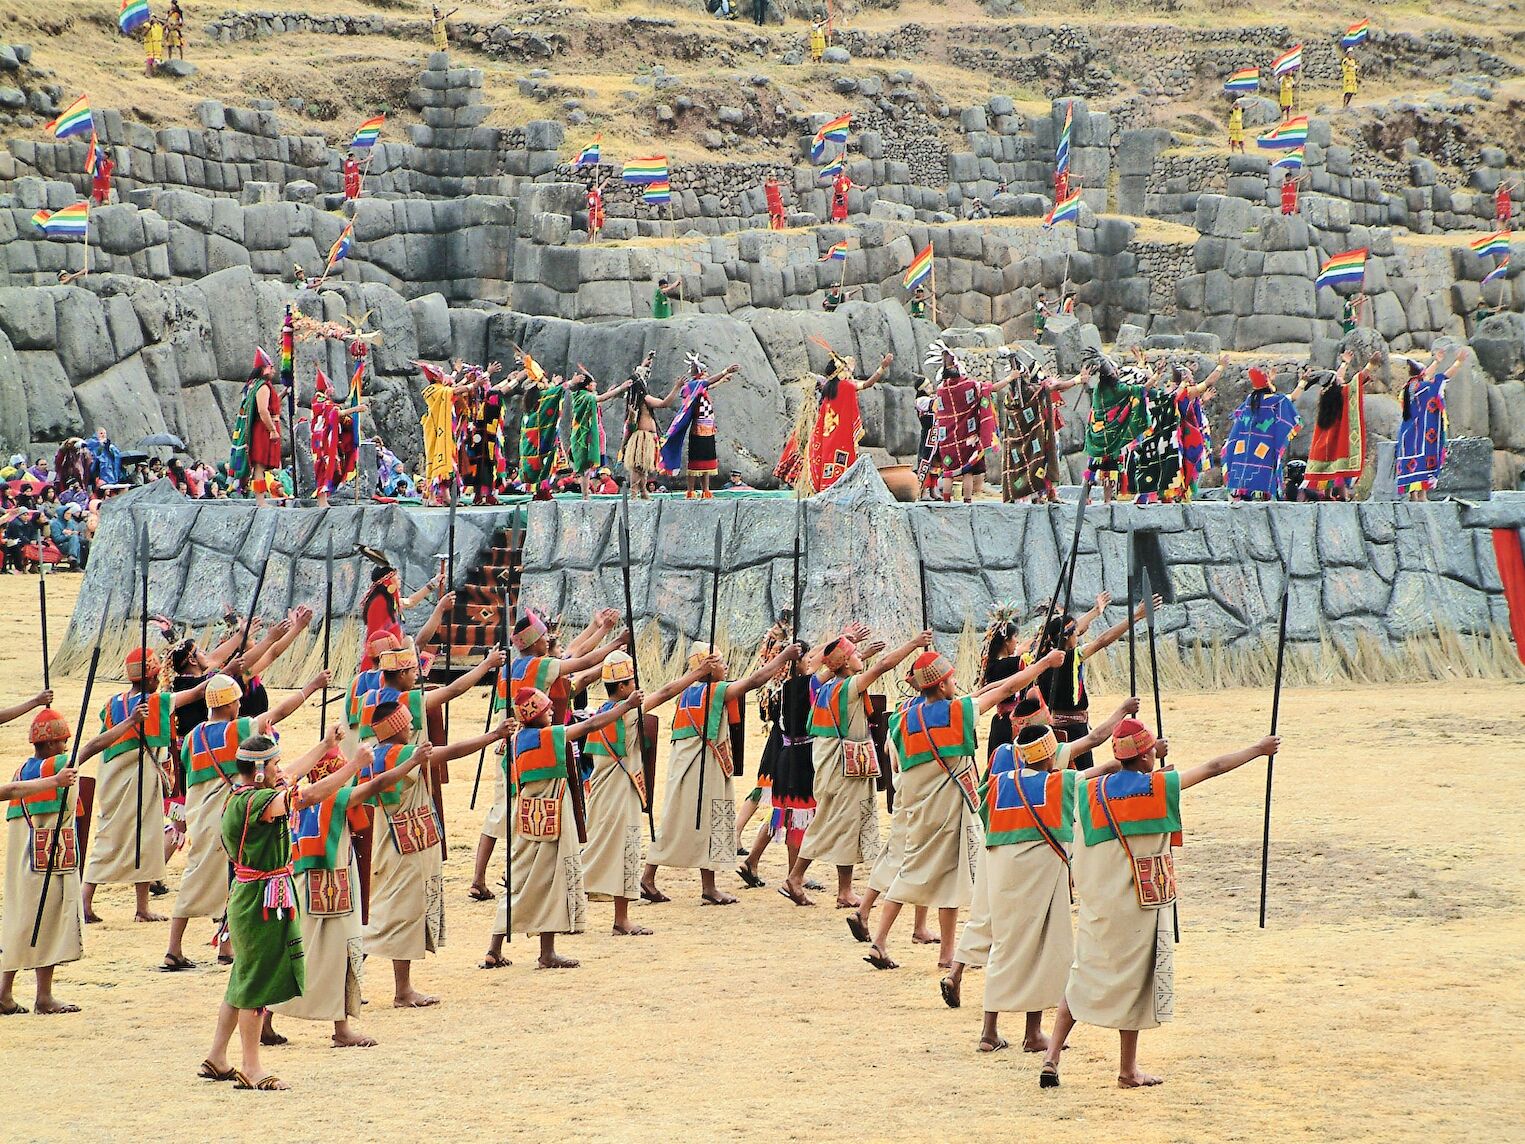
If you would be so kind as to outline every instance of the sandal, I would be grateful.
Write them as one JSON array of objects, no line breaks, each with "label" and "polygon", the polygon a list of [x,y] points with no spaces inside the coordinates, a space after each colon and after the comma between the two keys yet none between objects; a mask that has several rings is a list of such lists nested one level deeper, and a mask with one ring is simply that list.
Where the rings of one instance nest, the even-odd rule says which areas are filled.
[{"label": "sandal", "polygon": [[234,964],[235,959],[233,955],[219,955],[217,958],[217,964],[220,966],[230,966]]},{"label": "sandal", "polygon": [[855,940],[861,943],[868,943],[871,939],[867,924],[858,912],[854,912],[846,916],[846,924]]},{"label": "sandal", "polygon": [[881,970],[899,969],[898,964],[891,959],[875,945],[871,945],[871,954],[862,958],[876,969]]},{"label": "sandal", "polygon": [[478,968],[489,970],[508,967],[512,965],[511,961],[499,954],[487,953]]},{"label": "sandal", "polygon": [[72,1014],[81,1012],[79,1005],[65,1003],[56,1005],[50,1008],[38,1008],[37,1013],[44,1016]]},{"label": "sandal", "polygon": [[671,901],[669,897],[654,887],[648,887],[643,884],[640,887],[640,896],[642,900],[654,903],[667,903]]},{"label": "sandal", "polygon": [[741,880],[748,888],[762,888],[766,886],[766,882],[744,864],[737,866],[736,873]]},{"label": "sandal", "polygon": [[238,1076],[237,1070],[231,1067],[225,1070],[219,1070],[209,1059],[203,1061],[196,1074],[198,1078],[219,1082],[234,1081]]},{"label": "sandal", "polygon": [[483,902],[495,900],[495,895],[489,890],[484,887],[473,886],[468,889],[468,897],[474,901]]},{"label": "sandal", "polygon": [[1009,1048],[1009,1043],[1004,1037],[996,1036],[995,1038],[983,1037],[979,1040],[978,1051],[982,1053],[993,1053]]},{"label": "sandal", "polygon": [[235,1081],[234,1088],[239,1090],[260,1091],[286,1091],[290,1087],[273,1074],[268,1075],[256,1083],[251,1083],[243,1073],[235,1071]]},{"label": "sandal", "polygon": [[701,905],[726,906],[737,903],[737,899],[717,893],[715,894],[701,894]]},{"label": "sandal", "polygon": [[961,1008],[961,991],[953,986],[952,980],[944,976],[939,983],[939,987],[942,998],[947,1006],[954,1009]]},{"label": "sandal", "polygon": [[0,1017],[6,1016],[23,1015],[29,1012],[27,1008],[15,1002],[8,1002],[0,1006]]},{"label": "sandal", "polygon": [[778,888],[776,892],[785,897],[797,906],[812,906],[815,904],[803,895],[803,893],[796,894],[786,885]]},{"label": "sandal", "polygon": [[1057,1064],[1045,1062],[1040,1072],[1039,1084],[1041,1089],[1055,1088],[1060,1087],[1060,1078]]},{"label": "sandal", "polygon": [[195,968],[195,964],[182,955],[166,954],[164,961],[158,969],[162,972],[178,972]]}]

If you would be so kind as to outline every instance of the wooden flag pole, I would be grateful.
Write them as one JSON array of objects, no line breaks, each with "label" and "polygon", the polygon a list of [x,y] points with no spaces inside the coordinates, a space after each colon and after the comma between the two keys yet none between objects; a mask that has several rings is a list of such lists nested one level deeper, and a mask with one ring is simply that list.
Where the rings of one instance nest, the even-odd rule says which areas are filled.
[{"label": "wooden flag pole", "polygon": [[[1290,567],[1284,570],[1286,579],[1280,609],[1275,679],[1270,726],[1270,735],[1276,736],[1279,717],[1279,708],[1284,672],[1284,660],[1291,585]],[[1267,759],[1262,843],[1259,914],[1259,928],[1266,929],[1266,914],[1269,846],[1271,822],[1271,806],[1275,753]]]}]

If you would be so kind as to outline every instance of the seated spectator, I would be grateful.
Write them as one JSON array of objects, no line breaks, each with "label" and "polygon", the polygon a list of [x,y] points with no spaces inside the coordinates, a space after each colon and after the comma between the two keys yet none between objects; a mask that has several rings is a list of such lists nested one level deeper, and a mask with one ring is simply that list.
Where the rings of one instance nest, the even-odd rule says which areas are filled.
[{"label": "seated spectator", "polygon": [[85,528],[78,507],[71,505],[52,514],[49,520],[51,540],[67,562],[70,570],[80,570],[85,564]]}]

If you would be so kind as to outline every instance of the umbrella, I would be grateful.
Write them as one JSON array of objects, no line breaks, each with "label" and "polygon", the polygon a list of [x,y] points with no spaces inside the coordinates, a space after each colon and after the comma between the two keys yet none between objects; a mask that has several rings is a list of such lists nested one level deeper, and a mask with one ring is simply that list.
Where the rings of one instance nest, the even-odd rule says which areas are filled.
[{"label": "umbrella", "polygon": [[146,462],[150,456],[145,452],[133,451],[128,451],[120,453],[120,460],[123,465]]},{"label": "umbrella", "polygon": [[185,451],[185,445],[181,439],[171,433],[160,433],[147,436],[138,443],[139,449],[145,449],[151,447],[166,447],[176,451]]}]

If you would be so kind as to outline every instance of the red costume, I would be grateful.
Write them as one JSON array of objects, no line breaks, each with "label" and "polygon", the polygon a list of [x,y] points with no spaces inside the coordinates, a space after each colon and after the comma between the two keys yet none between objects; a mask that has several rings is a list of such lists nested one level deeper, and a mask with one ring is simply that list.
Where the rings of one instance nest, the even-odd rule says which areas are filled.
[{"label": "red costume", "polygon": [[786,220],[780,185],[777,179],[770,177],[765,183],[765,193],[770,229],[780,230],[785,228]]},{"label": "red costume", "polygon": [[1069,197],[1068,180],[1068,175],[1067,171],[1056,171],[1054,178],[1055,198],[1055,203],[1061,203]]},{"label": "red costume", "polygon": [[362,611],[366,629],[364,650],[361,667],[365,671],[376,666],[373,642],[378,634],[385,633],[396,637],[399,647],[405,635],[400,621],[401,613],[401,601],[396,570],[388,570],[387,574],[380,579],[373,581],[362,602]]},{"label": "red costume", "polygon": [[354,473],[357,451],[353,417],[346,418],[332,398],[331,387],[326,375],[319,369],[316,377],[311,420],[311,443],[316,491],[331,494]]},{"label": "red costume", "polygon": [[597,235],[605,224],[605,210],[602,192],[597,186],[591,186],[587,194],[588,228],[590,234]]},{"label": "red costume", "polygon": [[361,174],[359,165],[352,154],[345,158],[343,169],[344,195],[347,200],[359,199],[361,192]]},{"label": "red costume", "polygon": [[251,419],[249,455],[253,465],[268,470],[280,469],[282,462],[282,443],[280,429],[280,397],[275,382],[267,376],[259,381],[259,388],[264,390],[267,400],[267,410],[272,424],[267,428],[262,417],[258,416],[258,398],[256,395],[255,416]]},{"label": "red costume", "polygon": [[111,190],[111,177],[115,164],[107,155],[101,154],[98,159],[96,169],[92,179],[92,199],[96,205],[104,205],[109,201]]},{"label": "red costume", "polygon": [[1298,183],[1296,178],[1289,176],[1283,180],[1281,188],[1281,214],[1286,215],[1292,215],[1297,213],[1298,207]]},{"label": "red costume", "polygon": [[1512,204],[1511,189],[1509,183],[1502,183],[1499,188],[1495,197],[1496,218],[1501,229],[1508,229],[1512,214]]},{"label": "red costume", "polygon": [[848,216],[848,195],[854,184],[844,171],[837,175],[833,183],[831,214],[831,221],[838,222],[845,221]]}]

